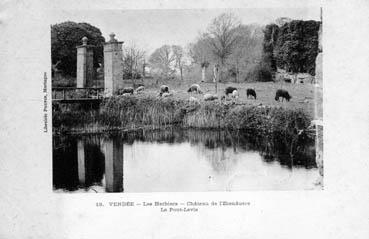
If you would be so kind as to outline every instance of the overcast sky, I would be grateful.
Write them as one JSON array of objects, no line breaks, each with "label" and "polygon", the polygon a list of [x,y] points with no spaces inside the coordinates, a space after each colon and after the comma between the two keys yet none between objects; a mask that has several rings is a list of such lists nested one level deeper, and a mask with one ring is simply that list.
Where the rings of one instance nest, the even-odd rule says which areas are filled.
[{"label": "overcast sky", "polygon": [[195,40],[199,33],[205,30],[207,26],[213,18],[225,12],[231,12],[241,19],[242,24],[258,23],[257,24],[264,25],[272,22],[279,17],[287,17],[299,20],[320,20],[320,12],[319,8],[276,8],[272,9],[262,8],[256,9],[200,9],[178,10],[105,10],[72,11],[74,10],[52,12],[53,20],[52,24],[60,23],[68,20],[78,22],[87,22],[99,28],[107,41],[111,32],[115,33],[118,40],[123,41],[127,44],[135,43],[138,47],[143,48],[150,53],[164,44],[174,45],[173,44],[185,46],[189,43]]}]

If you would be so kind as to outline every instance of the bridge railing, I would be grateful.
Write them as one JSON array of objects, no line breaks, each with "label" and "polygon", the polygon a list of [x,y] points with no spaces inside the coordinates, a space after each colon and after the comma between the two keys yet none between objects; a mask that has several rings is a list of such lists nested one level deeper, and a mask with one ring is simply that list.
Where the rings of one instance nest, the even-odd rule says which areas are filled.
[{"label": "bridge railing", "polygon": [[55,100],[61,100],[80,99],[99,99],[103,98],[103,94],[104,88],[100,87],[53,87],[52,90],[52,99]]}]

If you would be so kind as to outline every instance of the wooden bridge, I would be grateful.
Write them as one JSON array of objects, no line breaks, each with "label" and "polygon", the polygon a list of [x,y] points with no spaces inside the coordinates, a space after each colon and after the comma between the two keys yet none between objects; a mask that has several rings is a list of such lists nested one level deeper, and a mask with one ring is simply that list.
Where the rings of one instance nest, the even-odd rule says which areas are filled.
[{"label": "wooden bridge", "polygon": [[100,103],[104,97],[103,95],[104,89],[105,88],[91,87],[53,87],[52,90],[52,102],[69,103]]}]

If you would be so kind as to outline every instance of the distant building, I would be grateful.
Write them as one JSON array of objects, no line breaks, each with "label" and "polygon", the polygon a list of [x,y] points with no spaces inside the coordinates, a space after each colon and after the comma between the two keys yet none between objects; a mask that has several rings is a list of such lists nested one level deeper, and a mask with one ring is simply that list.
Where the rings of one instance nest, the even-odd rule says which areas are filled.
[{"label": "distant building", "polygon": [[298,84],[302,84],[313,83],[314,81],[314,76],[310,75],[312,74],[306,73],[297,73],[296,76],[296,82],[294,83]]},{"label": "distant building", "polygon": [[314,76],[308,73],[291,73],[286,71],[286,70],[279,68],[277,68],[277,71],[275,77],[275,81],[283,81],[288,83],[299,84],[304,84],[313,83],[314,81]]}]

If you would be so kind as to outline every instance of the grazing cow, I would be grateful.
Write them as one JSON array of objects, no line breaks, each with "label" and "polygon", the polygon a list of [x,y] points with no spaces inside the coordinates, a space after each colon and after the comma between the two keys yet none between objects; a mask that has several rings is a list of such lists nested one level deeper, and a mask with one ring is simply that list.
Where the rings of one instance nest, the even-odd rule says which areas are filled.
[{"label": "grazing cow", "polygon": [[136,88],[136,93],[138,94],[143,92],[145,88],[144,86],[138,86],[140,87]]},{"label": "grazing cow", "polygon": [[187,92],[190,93],[195,92],[199,94],[200,94],[204,93],[202,92],[200,86],[197,84],[192,84],[188,90]]},{"label": "grazing cow", "polygon": [[226,88],[225,91],[225,95],[227,96],[232,93],[233,93],[234,90],[237,90],[237,88],[230,86]]},{"label": "grazing cow", "polygon": [[204,101],[212,101],[218,99],[218,96],[216,95],[209,94],[205,94],[204,97]]},{"label": "grazing cow", "polygon": [[160,87],[160,91],[159,95],[162,96],[164,92],[165,93],[169,93],[169,87],[167,85],[163,85]]},{"label": "grazing cow", "polygon": [[279,101],[280,96],[282,99],[282,103],[284,98],[285,99],[288,101],[293,97],[289,95],[288,91],[280,89],[276,91],[276,93],[275,100],[278,101]]},{"label": "grazing cow", "polygon": [[196,98],[191,96],[189,99],[190,102],[199,103],[199,99]]},{"label": "grazing cow", "polygon": [[239,96],[239,94],[237,90],[234,90],[232,93],[232,98],[237,99]]},{"label": "grazing cow", "polygon": [[162,85],[160,89],[162,93],[166,93],[165,92],[169,93],[169,87],[166,85]]},{"label": "grazing cow", "polygon": [[134,93],[134,89],[131,87],[126,87],[128,88],[124,88],[120,90],[119,89],[119,94],[123,94],[127,93],[132,94]]},{"label": "grazing cow", "polygon": [[256,98],[256,93],[254,89],[247,88],[249,89],[246,90],[247,98],[249,98],[249,96],[254,97],[255,100]]},{"label": "grazing cow", "polygon": [[222,96],[221,96],[220,100],[223,101],[232,101],[233,97],[233,95],[230,96],[232,97],[227,97],[224,95]]},{"label": "grazing cow", "polygon": [[162,93],[161,97],[165,97],[164,98],[168,97],[173,96],[173,93],[165,92],[163,93]]}]

